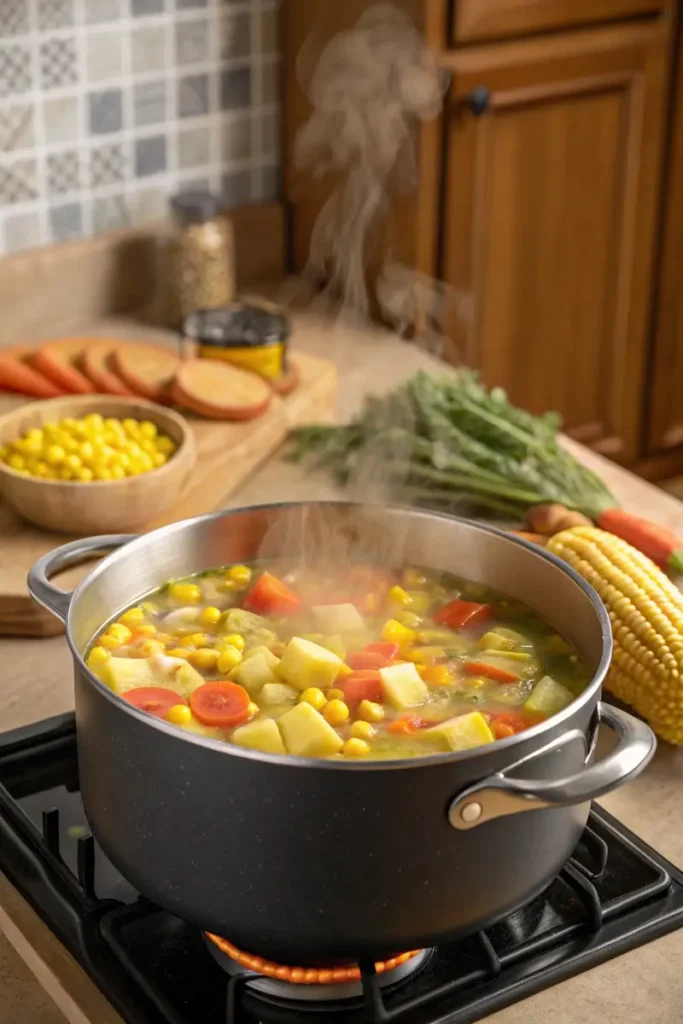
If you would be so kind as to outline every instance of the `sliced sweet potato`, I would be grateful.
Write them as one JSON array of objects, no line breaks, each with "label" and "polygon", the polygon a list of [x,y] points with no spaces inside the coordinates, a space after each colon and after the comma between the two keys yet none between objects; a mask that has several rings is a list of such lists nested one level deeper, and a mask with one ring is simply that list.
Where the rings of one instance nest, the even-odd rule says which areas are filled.
[{"label": "sliced sweet potato", "polygon": [[34,353],[33,348],[16,346],[9,349],[0,351],[0,389],[12,391],[38,398],[50,398],[64,396],[67,392],[30,365],[30,360]]},{"label": "sliced sweet potato", "polygon": [[49,342],[41,345],[33,356],[32,365],[66,392],[75,393],[90,394],[95,392],[95,387],[76,366],[84,350],[86,339],[80,338],[66,338]]},{"label": "sliced sweet potato", "polygon": [[112,369],[112,356],[117,342],[97,339],[87,340],[83,354],[82,365],[85,374],[100,393],[128,397],[135,397],[135,394]]},{"label": "sliced sweet potato", "polygon": [[181,365],[180,357],[165,348],[148,345],[121,342],[114,349],[111,359],[112,367],[127,387],[136,394],[157,402],[169,401],[169,388]]},{"label": "sliced sweet potato", "polygon": [[227,363],[202,358],[189,360],[183,363],[173,383],[172,395],[175,402],[193,412],[211,419],[244,420],[255,418],[267,410],[273,395],[272,388],[264,379],[255,374]]},{"label": "sliced sweet potato", "polygon": [[300,379],[300,372],[298,366],[290,360],[289,366],[285,374],[273,382],[273,386],[278,394],[283,397],[288,395],[298,386]]}]

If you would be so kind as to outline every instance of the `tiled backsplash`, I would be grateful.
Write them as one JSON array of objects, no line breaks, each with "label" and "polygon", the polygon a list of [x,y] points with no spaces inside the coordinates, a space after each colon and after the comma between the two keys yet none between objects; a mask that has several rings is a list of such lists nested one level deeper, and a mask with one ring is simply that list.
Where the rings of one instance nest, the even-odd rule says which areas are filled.
[{"label": "tiled backsplash", "polygon": [[181,187],[207,187],[223,193],[228,206],[277,197],[280,182],[279,91],[280,59],[277,32],[277,0],[0,0],[0,252],[10,252],[140,223],[165,213],[168,196]]}]

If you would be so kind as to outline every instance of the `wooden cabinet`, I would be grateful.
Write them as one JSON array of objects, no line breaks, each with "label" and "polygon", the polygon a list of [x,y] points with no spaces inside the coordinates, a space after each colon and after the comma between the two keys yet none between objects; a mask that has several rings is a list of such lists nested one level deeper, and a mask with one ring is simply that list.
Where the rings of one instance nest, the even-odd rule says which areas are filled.
[{"label": "wooden cabinet", "polygon": [[471,302],[454,304],[469,313],[452,320],[449,330],[461,360],[480,369],[487,383],[505,386],[514,401],[535,412],[559,410],[573,436],[624,461],[638,455],[662,142],[666,72],[666,38],[657,26],[643,25],[596,30],[454,53],[449,62],[453,71],[446,145],[442,277]]},{"label": "wooden cabinet", "polygon": [[[673,107],[674,112],[672,141],[667,170],[665,215],[663,219],[664,235],[654,325],[654,342],[652,387],[649,395],[648,438],[650,455],[667,452],[674,454],[679,465],[674,467],[674,472],[680,472],[683,465],[683,55],[680,51]],[[659,476],[654,465],[654,476]]]},{"label": "wooden cabinet", "polygon": [[[652,314],[658,286],[662,210],[667,201],[664,176],[671,108],[670,71],[677,7],[669,0],[394,0],[419,28],[453,77],[441,117],[419,128],[417,152],[419,183],[414,193],[393,201],[377,228],[376,266],[387,256],[451,286],[447,331],[458,359],[481,370],[487,384],[505,386],[514,401],[536,412],[556,408],[572,435],[611,457],[634,466],[653,451],[675,447],[683,470],[683,271],[683,73],[679,72],[679,126],[669,178],[675,220],[666,231],[656,351],[653,356]],[[291,216],[292,270],[305,266],[313,224],[334,183],[301,170],[296,161],[295,139],[311,112],[301,79],[310,73],[311,55],[338,33],[349,29],[375,0],[348,0],[344,5],[310,0],[284,0],[286,192]]]}]

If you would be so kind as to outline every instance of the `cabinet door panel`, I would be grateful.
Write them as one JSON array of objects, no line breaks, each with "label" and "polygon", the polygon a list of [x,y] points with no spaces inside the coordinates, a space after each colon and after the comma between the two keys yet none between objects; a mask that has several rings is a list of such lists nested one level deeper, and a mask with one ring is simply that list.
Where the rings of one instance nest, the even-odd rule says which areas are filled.
[{"label": "cabinet door panel", "polygon": [[471,296],[472,317],[453,320],[450,330],[461,360],[480,369],[487,383],[505,386],[513,400],[537,413],[552,407],[562,413],[569,433],[611,455],[629,459],[637,453],[641,423],[641,399],[663,118],[666,47],[655,29],[630,28],[626,30],[603,30],[455,55],[446,174],[446,209],[443,245],[443,276],[462,296]]},{"label": "cabinet door panel", "polygon": [[453,31],[453,41],[457,43],[477,41],[507,37],[521,37],[532,33],[573,28],[582,25],[639,16],[656,14],[664,8],[666,0],[454,0]]}]

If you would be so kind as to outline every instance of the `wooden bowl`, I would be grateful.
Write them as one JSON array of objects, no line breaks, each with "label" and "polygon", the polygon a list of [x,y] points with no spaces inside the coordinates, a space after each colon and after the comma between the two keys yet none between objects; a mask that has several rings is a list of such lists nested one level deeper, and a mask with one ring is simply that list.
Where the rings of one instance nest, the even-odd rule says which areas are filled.
[{"label": "wooden bowl", "polygon": [[158,518],[176,500],[186,484],[195,460],[194,437],[188,424],[179,414],[150,402],[102,395],[84,395],[32,402],[0,417],[0,446],[13,442],[31,429],[69,417],[79,418],[96,411],[106,417],[150,420],[177,444],[177,451],[165,465],[142,474],[114,481],[79,482],[52,480],[25,476],[0,461],[0,496],[23,518],[39,526],[58,532],[93,535],[138,530]]}]

